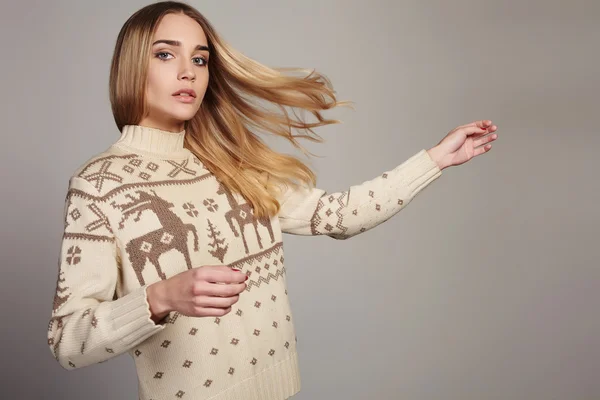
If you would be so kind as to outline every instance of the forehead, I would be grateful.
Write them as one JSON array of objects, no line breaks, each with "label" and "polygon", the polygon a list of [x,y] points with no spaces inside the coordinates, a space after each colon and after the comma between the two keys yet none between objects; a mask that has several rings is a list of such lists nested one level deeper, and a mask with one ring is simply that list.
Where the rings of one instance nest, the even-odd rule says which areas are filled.
[{"label": "forehead", "polygon": [[164,39],[181,41],[183,46],[194,47],[199,44],[207,45],[207,39],[201,26],[194,19],[182,14],[167,14],[160,21],[153,36],[153,40]]}]

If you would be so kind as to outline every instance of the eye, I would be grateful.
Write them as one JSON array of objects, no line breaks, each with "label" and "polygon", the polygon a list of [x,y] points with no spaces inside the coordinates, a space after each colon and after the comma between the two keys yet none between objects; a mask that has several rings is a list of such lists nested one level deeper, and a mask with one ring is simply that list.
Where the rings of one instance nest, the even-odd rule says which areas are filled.
[{"label": "eye", "polygon": [[192,59],[195,60],[201,60],[201,62],[204,63],[199,66],[204,66],[208,63],[208,59],[207,61],[204,57],[196,57]]},{"label": "eye", "polygon": [[171,55],[170,53],[166,52],[159,52],[154,55],[161,60],[167,60],[164,58],[160,56],[164,55]]}]

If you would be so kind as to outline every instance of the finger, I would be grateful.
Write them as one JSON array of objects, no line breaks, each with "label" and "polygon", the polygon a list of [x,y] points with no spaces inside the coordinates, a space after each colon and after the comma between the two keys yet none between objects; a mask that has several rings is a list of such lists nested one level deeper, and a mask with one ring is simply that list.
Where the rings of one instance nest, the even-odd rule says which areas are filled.
[{"label": "finger", "polygon": [[488,145],[481,146],[474,149],[474,157],[481,155],[481,154],[489,152],[491,150],[492,146],[491,144],[486,144]]},{"label": "finger", "polygon": [[479,128],[485,129],[492,125],[492,121],[490,120],[480,120],[472,122],[471,123],[459,126],[458,129],[474,126],[481,127]]},{"label": "finger", "polygon": [[470,135],[477,134],[481,135],[482,134],[487,133],[487,130],[479,127],[477,126],[467,126],[460,129],[461,132],[468,136]]},{"label": "finger", "polygon": [[227,284],[244,282],[247,279],[247,275],[239,270],[231,268],[227,266],[218,266],[213,268],[208,269],[204,278],[209,282],[214,283],[223,283]]},{"label": "finger", "polygon": [[245,283],[240,283],[224,285],[216,283],[209,285],[207,289],[207,294],[212,296],[223,297],[231,297],[239,294],[245,290],[247,286]]},{"label": "finger", "polygon": [[194,299],[194,304],[199,307],[208,308],[227,308],[233,305],[239,300],[239,296],[235,295],[237,296],[227,297],[203,296],[199,296]]},{"label": "finger", "polygon": [[474,147],[478,147],[482,145],[496,140],[497,138],[497,134],[493,134],[483,137],[479,138],[473,141],[473,145]]},{"label": "finger", "polygon": [[219,317],[223,316],[227,314],[231,311],[231,307],[227,308],[202,308],[196,309],[196,313],[195,311],[196,316],[201,317],[212,316]]}]

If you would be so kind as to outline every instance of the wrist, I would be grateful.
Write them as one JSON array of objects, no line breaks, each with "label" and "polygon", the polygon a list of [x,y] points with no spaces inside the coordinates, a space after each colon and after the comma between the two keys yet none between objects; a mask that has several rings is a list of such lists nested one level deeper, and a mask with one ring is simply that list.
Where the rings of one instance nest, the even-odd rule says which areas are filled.
[{"label": "wrist", "polygon": [[427,152],[430,157],[436,164],[440,170],[442,170],[447,167],[443,164],[441,153],[440,155],[439,147],[435,146],[427,150]]},{"label": "wrist", "polygon": [[161,280],[154,283],[148,286],[146,291],[147,295],[147,299],[149,306],[152,320],[157,323],[167,316],[170,313],[171,309],[170,305],[168,303],[168,299],[166,287],[166,281]]}]

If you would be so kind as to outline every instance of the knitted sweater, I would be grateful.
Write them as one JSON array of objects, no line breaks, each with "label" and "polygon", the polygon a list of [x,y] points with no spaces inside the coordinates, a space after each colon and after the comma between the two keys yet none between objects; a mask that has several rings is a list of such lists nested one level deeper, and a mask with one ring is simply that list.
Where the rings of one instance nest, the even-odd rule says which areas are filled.
[{"label": "knitted sweater", "polygon": [[[196,156],[184,147],[185,131],[174,133],[137,125],[124,126],[117,141],[78,168],[70,179],[64,210],[64,226],[53,307],[48,330],[48,344],[56,360],[66,369],[79,368],[106,361],[127,351],[137,366],[139,399],[283,400],[300,390],[296,334],[287,291],[282,234],[322,235],[345,240],[373,228],[402,210],[423,189],[441,175],[441,171],[425,150],[421,150],[396,168],[346,190],[330,194],[319,188],[287,189],[280,197],[281,210],[276,217],[256,219],[249,204],[240,196],[224,187]],[[222,317],[190,317],[173,311],[159,323],[152,321],[146,294],[147,285],[195,267],[217,264],[236,267],[248,275],[247,287],[229,313]]]}]

